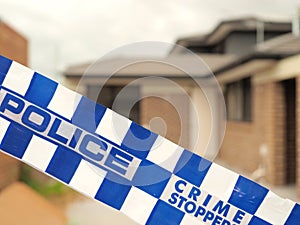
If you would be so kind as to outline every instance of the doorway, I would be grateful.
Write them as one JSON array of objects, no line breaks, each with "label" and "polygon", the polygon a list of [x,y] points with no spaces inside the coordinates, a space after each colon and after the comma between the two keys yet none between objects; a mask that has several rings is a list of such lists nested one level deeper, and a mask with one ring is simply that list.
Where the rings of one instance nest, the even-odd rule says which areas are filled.
[{"label": "doorway", "polygon": [[285,98],[285,122],[286,126],[285,143],[286,148],[285,152],[286,168],[286,183],[289,184],[294,184],[296,181],[296,125],[296,84],[295,79],[284,80],[283,82]]}]

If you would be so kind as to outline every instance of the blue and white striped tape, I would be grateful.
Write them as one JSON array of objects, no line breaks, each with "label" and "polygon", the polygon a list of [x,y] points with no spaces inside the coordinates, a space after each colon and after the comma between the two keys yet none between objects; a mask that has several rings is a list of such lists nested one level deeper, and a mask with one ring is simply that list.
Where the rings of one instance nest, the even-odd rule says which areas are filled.
[{"label": "blue and white striped tape", "polygon": [[0,56],[0,147],[2,151],[20,160],[57,179],[84,194],[116,209],[121,211],[140,224],[157,225],[175,225],[204,224],[219,225],[248,224],[253,225],[282,224],[293,225],[300,224],[300,205],[288,200],[280,198],[270,191],[256,183],[188,151],[108,109],[74,92],[36,72],[4,57]]}]

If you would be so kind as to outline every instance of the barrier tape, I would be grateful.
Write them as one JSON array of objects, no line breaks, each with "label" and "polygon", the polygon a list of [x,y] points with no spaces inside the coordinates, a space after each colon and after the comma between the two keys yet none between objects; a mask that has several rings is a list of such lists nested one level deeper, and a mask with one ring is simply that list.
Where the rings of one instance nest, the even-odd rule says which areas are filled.
[{"label": "barrier tape", "polygon": [[279,224],[295,225],[300,223],[300,205],[289,200],[280,198],[267,189],[252,181],[190,152],[101,105],[95,103],[87,98],[16,62],[0,56],[0,150],[10,155],[57,179],[72,188],[113,208],[122,212],[140,224],[155,225],[188,225],[193,224],[228,225],[245,224],[256,225]]}]

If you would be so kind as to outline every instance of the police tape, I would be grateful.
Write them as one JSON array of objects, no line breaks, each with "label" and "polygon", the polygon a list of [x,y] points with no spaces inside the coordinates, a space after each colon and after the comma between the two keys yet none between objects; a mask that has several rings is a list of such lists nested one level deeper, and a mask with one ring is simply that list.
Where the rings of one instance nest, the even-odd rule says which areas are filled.
[{"label": "police tape", "polygon": [[[254,225],[282,224],[293,225],[300,224],[300,205],[289,200],[280,198],[269,190],[250,180],[190,152],[108,109],[30,69],[4,57],[0,56],[0,147],[1,151],[14,157],[55,178],[72,188],[113,208],[122,212],[140,224],[157,225],[187,225],[192,224],[227,225],[247,224]],[[119,131],[114,131],[113,126]]]}]

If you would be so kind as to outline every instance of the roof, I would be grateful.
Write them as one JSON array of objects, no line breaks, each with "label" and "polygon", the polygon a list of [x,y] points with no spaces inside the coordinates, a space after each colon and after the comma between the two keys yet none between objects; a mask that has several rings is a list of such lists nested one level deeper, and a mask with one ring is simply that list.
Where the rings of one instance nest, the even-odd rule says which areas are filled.
[{"label": "roof", "polygon": [[[247,17],[249,18],[244,18],[224,21],[217,25],[216,28],[207,34],[201,34],[180,38],[177,40],[176,44],[187,47],[187,46],[191,46],[195,45],[200,46],[210,46],[215,45],[226,38],[230,33],[237,31],[256,31],[260,25],[264,25],[263,26],[264,31],[275,32],[286,33],[291,32],[292,28],[291,22],[273,21],[267,21],[252,17]],[[177,51],[176,47],[171,50],[171,54]]]},{"label": "roof", "polygon": [[[232,55],[208,54],[201,54],[197,57],[190,55],[171,55],[164,58],[114,58],[99,61],[93,64],[89,63],[79,65],[71,66],[64,71],[65,77],[76,77],[84,75],[88,77],[106,77],[114,73],[114,77],[143,77],[148,75],[155,76],[159,76],[177,78],[189,78],[186,73],[196,75],[200,77],[202,76],[206,76],[212,72],[219,69],[229,63],[234,61],[236,57]],[[202,65],[202,59],[204,63]]]},{"label": "roof", "polygon": [[300,53],[300,36],[296,36],[291,33],[287,33],[289,34],[282,35],[277,37],[261,43],[257,45],[256,50],[256,52],[266,53],[273,54],[279,54],[288,56]]},{"label": "roof", "polygon": [[[300,38],[294,36],[290,33],[292,26],[290,22],[275,22],[265,21],[250,17],[241,19],[222,21],[211,33],[204,35],[197,35],[179,39],[176,43],[184,46],[196,44],[199,45],[211,45],[227,37],[227,35],[234,31],[247,31],[256,30],[259,23],[263,23],[264,31],[274,31],[287,33],[258,44],[253,51],[241,56],[225,54],[206,53],[196,54],[207,64],[208,68],[204,66],[199,70],[199,61],[195,62],[195,57],[190,54],[183,54],[184,48],[179,46],[175,47],[170,55],[164,58],[149,59],[145,58],[118,58],[102,60],[90,67],[91,63],[79,65],[71,66],[65,71],[65,77],[78,77],[85,73],[85,76],[94,77],[108,76],[113,72],[115,77],[143,77],[148,75],[169,77],[176,78],[188,78],[185,72],[179,68],[188,68],[189,74],[193,73],[200,77],[205,77],[213,72],[216,76],[236,68],[250,65],[255,69],[254,63],[260,66],[256,67],[261,70],[262,69],[270,66],[274,62],[283,58],[297,54],[300,54]],[[177,66],[179,69],[174,68]]]},{"label": "roof", "polygon": [[237,58],[233,61],[222,67],[218,70],[214,71],[216,75],[220,74],[224,72],[247,63],[254,60],[264,60],[267,62],[270,60],[279,60],[291,56],[295,55],[300,54],[300,36],[296,36],[291,33],[288,33],[271,39],[267,41],[261,43],[257,45],[253,52]]}]

